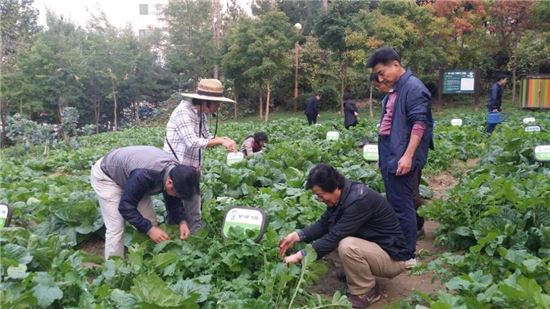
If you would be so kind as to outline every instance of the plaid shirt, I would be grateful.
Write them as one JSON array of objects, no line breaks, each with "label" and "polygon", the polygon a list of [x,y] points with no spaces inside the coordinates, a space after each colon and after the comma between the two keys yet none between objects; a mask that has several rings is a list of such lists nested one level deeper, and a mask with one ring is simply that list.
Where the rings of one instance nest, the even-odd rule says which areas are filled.
[{"label": "plaid shirt", "polygon": [[172,113],[167,125],[166,132],[166,138],[164,141],[164,150],[171,154],[173,153],[167,142],[167,139],[176,154],[178,161],[182,164],[200,168],[201,163],[204,156],[204,149],[212,137],[208,129],[206,116],[203,112],[202,119],[202,134],[199,134],[200,119],[199,112],[189,101],[182,100],[181,102]]}]

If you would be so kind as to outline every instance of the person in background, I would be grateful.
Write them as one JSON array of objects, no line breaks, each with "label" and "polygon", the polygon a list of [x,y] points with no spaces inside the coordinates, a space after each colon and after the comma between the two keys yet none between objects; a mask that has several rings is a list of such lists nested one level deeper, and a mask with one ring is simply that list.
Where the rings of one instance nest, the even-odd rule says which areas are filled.
[{"label": "person in background", "polygon": [[[293,232],[284,237],[279,243],[279,255],[284,256],[289,248],[299,241],[308,243],[312,242],[312,246],[316,253],[318,258],[328,255],[338,264],[343,266],[345,275],[338,279],[347,282],[348,292],[347,296],[354,308],[365,308],[380,299],[380,292],[374,276],[390,278],[395,277],[406,269],[406,261],[409,256],[406,242],[399,222],[393,209],[382,195],[361,183],[352,181],[346,178],[330,165],[319,164],[309,172],[306,183],[306,188],[311,189],[318,199],[327,206],[323,215],[313,224]],[[299,263],[305,255],[306,251],[302,250],[283,258],[286,263]]]},{"label": "person in background", "polygon": [[318,93],[313,96],[309,97],[306,103],[306,107],[304,112],[307,118],[308,122],[309,125],[316,124],[318,115],[319,113],[318,107],[318,103],[320,99],[320,93],[319,95]]},{"label": "person in background", "polygon": [[[418,214],[418,209],[425,203],[420,195],[420,186],[422,174],[422,168],[418,168],[414,170],[413,183],[413,198],[416,215],[417,229],[416,236],[417,240],[425,237],[424,224],[425,221],[423,217]],[[388,98],[389,93],[393,92],[393,89],[385,83],[381,83],[378,79],[378,76],[372,72],[370,79],[374,84],[377,89],[381,92],[385,94],[381,102],[384,107]]]},{"label": "person in background", "polygon": [[[208,128],[206,115],[210,114],[214,116],[222,102],[235,102],[223,96],[223,87],[220,81],[216,79],[202,79],[198,84],[196,93],[184,93],[183,96],[188,100],[182,100],[172,113],[166,127],[166,137],[164,141],[164,150],[172,155],[176,160],[182,164],[191,166],[197,169],[200,174],[200,169],[203,162],[205,147],[223,146],[229,152],[235,152],[237,149],[235,141],[227,137],[215,137],[211,135]],[[194,234],[202,227],[201,216],[201,199],[199,194],[196,198],[190,201],[185,201],[184,205],[188,214],[188,223],[192,234]]]},{"label": "person in background", "polygon": [[169,223],[179,225],[180,239],[185,239],[189,236],[188,215],[183,206],[182,200],[191,200],[199,194],[199,174],[193,167],[181,165],[170,155],[158,148],[149,146],[130,146],[112,150],[94,164],[91,170],[91,185],[96,193],[100,206],[101,214],[106,227],[104,256],[106,260],[112,256],[124,257],[124,245],[123,241],[125,220],[132,224],[137,230],[148,235],[153,242],[158,243],[169,239],[168,234],[157,225],[157,216],[150,196],[162,193],[164,198]]},{"label": "person in background", "polygon": [[[507,82],[507,76],[503,74],[499,74],[496,79],[496,81],[491,87],[488,100],[487,107],[489,113],[494,112],[502,112],[502,98],[503,88]],[[488,123],[486,132],[490,134],[493,132],[496,127],[497,123]]]},{"label": "person in background", "polygon": [[242,144],[242,148],[241,150],[244,154],[244,155],[249,157],[254,155],[255,153],[260,152],[266,143],[268,143],[268,137],[266,133],[264,132],[257,132],[253,134],[255,135],[251,135],[246,138],[245,139]]},{"label": "person in background", "polygon": [[431,94],[422,82],[402,66],[399,54],[393,48],[383,47],[374,51],[367,60],[367,67],[371,68],[380,83],[384,83],[395,90],[388,94],[388,98],[383,106],[379,130],[379,165],[386,191],[386,195],[400,222],[407,242],[409,257],[406,267],[411,268],[416,265],[416,241],[417,229],[416,214],[413,196],[416,169],[422,169],[426,163],[429,149],[433,147],[432,133],[433,129],[433,121],[431,111]]},{"label": "person in background", "polygon": [[356,105],[354,101],[353,102],[352,97],[350,93],[346,93],[344,96],[344,125],[346,129],[348,129],[353,126],[356,126],[358,122],[357,118],[358,114],[358,110]]}]

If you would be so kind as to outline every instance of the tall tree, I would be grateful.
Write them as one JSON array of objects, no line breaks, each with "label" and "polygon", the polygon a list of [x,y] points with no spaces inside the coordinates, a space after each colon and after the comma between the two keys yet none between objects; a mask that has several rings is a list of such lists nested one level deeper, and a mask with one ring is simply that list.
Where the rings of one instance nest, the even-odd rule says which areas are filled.
[{"label": "tall tree", "polygon": [[368,8],[368,2],[352,1],[344,1],[340,2],[336,2],[331,5],[327,14],[323,16],[315,26],[315,33],[318,34],[320,46],[331,50],[339,63],[340,63],[338,73],[340,84],[340,91],[339,95],[341,104],[341,111],[343,114],[343,97],[348,77],[347,71],[350,64],[350,60],[348,52],[348,47],[345,40],[346,32],[352,25],[353,16],[360,11]]},{"label": "tall tree", "polygon": [[[0,63],[0,85],[2,88],[0,94],[0,121],[2,125],[0,140],[0,146],[3,147],[6,143],[6,130],[8,107],[8,99],[7,95],[9,91],[16,91],[16,88],[7,89],[5,86],[7,82],[6,78],[16,70],[15,65],[18,53],[23,50],[28,49],[33,40],[33,36],[41,29],[37,26],[38,10],[32,7],[33,0],[2,0],[0,3],[0,32],[2,39],[0,43],[2,52]],[[15,98],[17,95],[10,97]]]},{"label": "tall tree", "polygon": [[[242,80],[247,82],[256,81],[258,88],[260,100],[259,110],[261,118],[268,122],[271,99],[272,82],[275,77],[284,73],[291,65],[289,54],[293,43],[296,38],[285,14],[274,11],[262,16],[260,20],[242,19],[239,25],[228,38],[227,47],[227,52],[224,57],[223,62],[225,71],[228,78],[235,79],[234,85],[238,84],[236,80]],[[264,116],[262,104],[263,96],[262,92],[265,85],[266,93],[265,112]]]},{"label": "tall tree", "polygon": [[186,90],[195,89],[198,79],[212,76],[212,68],[214,67],[216,54],[213,42],[212,21],[212,11],[210,5],[204,5],[204,2],[199,0],[170,0],[164,12],[166,20],[170,44],[167,48],[166,53],[166,64],[170,71],[176,74],[181,88]]},{"label": "tall tree", "polygon": [[533,0],[526,0],[522,1],[495,1],[489,10],[490,19],[489,30],[495,34],[499,43],[504,60],[510,64],[512,74],[513,96],[512,100],[515,101],[516,89],[517,52],[519,42],[523,33],[528,30],[531,24],[531,7],[533,4]]}]

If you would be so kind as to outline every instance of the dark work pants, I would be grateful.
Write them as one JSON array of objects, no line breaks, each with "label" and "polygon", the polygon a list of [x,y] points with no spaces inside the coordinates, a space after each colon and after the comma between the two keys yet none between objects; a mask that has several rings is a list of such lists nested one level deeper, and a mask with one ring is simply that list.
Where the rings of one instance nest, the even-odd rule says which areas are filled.
[{"label": "dark work pants", "polygon": [[424,218],[420,216],[419,217],[418,210],[423,204],[423,200],[420,195],[420,191],[419,188],[421,181],[422,170],[419,168],[415,168],[413,174],[413,200],[416,213],[417,227],[417,231],[421,230],[423,228],[424,222]]},{"label": "dark work pants", "polygon": [[317,120],[317,115],[310,115],[306,114],[306,115],[308,122],[309,125],[316,124]]},{"label": "dark work pants", "polygon": [[487,127],[487,128],[486,132],[490,134],[495,130],[497,124],[495,123],[489,124],[488,122]]},{"label": "dark work pants", "polygon": [[[414,170],[403,176],[398,176],[390,170],[387,163],[381,161],[380,166],[386,192],[386,198],[394,210],[399,221],[406,240],[407,246],[409,253],[409,258],[415,257],[416,245],[416,238],[417,226],[416,213],[413,198]],[[391,158],[391,152],[389,142],[389,138],[385,137],[379,137],[379,158]]]}]

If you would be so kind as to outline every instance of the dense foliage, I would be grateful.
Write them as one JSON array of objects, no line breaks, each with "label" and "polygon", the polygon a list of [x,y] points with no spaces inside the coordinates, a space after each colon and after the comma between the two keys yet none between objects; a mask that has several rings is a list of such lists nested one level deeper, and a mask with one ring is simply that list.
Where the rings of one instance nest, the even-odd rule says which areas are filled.
[{"label": "dense foliage", "polygon": [[[47,155],[42,155],[42,146],[30,146],[28,152],[15,156],[16,148],[3,150],[0,165],[0,202],[7,202],[15,208],[14,227],[3,229],[0,238],[1,305],[7,308],[48,307],[125,308],[225,307],[236,308],[283,308],[331,306],[348,307],[347,302],[338,291],[330,298],[312,295],[306,287],[327,269],[322,262],[307,261],[301,266],[286,267],[275,253],[279,237],[316,220],[324,208],[303,186],[307,172],[315,163],[325,162],[335,166],[351,179],[363,181],[376,190],[383,191],[383,184],[375,165],[364,161],[357,145],[366,138],[376,141],[375,123],[363,120],[358,127],[348,131],[337,121],[328,121],[318,126],[304,126],[304,120],[291,118],[260,125],[251,122],[222,123],[219,133],[241,140],[252,132],[262,129],[269,133],[270,142],[263,154],[228,167],[223,149],[208,150],[202,178],[203,216],[206,226],[201,233],[185,241],[172,240],[156,245],[128,225],[127,232],[128,256],[126,260],[114,259],[105,262],[98,256],[79,249],[82,244],[97,242],[104,232],[95,196],[89,184],[89,170],[92,163],[112,148],[137,144],[162,145],[164,128],[135,128],[121,132],[79,137],[75,142],[54,144]],[[419,294],[400,306],[405,308],[417,303],[434,308],[478,307],[543,307],[549,305],[550,241],[548,166],[532,160],[532,146],[550,140],[548,130],[538,134],[524,133],[520,118],[527,113],[518,113],[499,126],[492,137],[485,136],[483,115],[455,114],[465,118],[465,127],[451,127],[449,116],[436,121],[436,149],[431,153],[427,174],[449,169],[453,161],[481,157],[480,164],[464,176],[445,202],[437,200],[425,208],[425,214],[441,222],[438,239],[452,250],[466,250],[465,255],[448,253],[430,265],[439,272],[450,292],[431,296]],[[265,238],[257,244],[238,236],[234,239],[222,239],[220,231],[225,211],[234,204],[261,207],[267,214],[269,223]],[[336,128],[342,133],[339,141],[325,141],[325,133]],[[536,113],[536,117],[544,130],[550,127],[549,115]],[[162,201],[155,198],[160,223],[165,221]],[[172,226],[167,226],[173,238],[178,234]]]},{"label": "dense foliage", "polygon": [[[60,123],[63,109],[68,106],[75,107],[81,116],[80,125],[93,123],[97,130],[121,127],[123,113],[129,119],[136,119],[144,101],[156,105],[178,91],[192,91],[200,78],[215,76],[224,80],[227,95],[238,99],[240,114],[259,113],[274,107],[280,109],[300,109],[313,91],[320,91],[323,95],[321,109],[339,107],[343,93],[348,91],[360,98],[368,98],[370,85],[365,67],[366,56],[375,48],[391,45],[401,53],[404,65],[414,71],[435,95],[440,69],[479,69],[483,95],[497,72],[510,71],[515,79],[524,74],[548,73],[550,69],[548,24],[550,13],[549,1],[491,1],[471,0],[449,1],[331,1],[328,7],[323,7],[324,0],[298,1],[252,1],[252,16],[247,16],[236,1],[228,1],[226,10],[219,11],[220,1],[181,0],[168,2],[162,10],[166,24],[165,31],[147,31],[147,35],[139,37],[129,28],[120,29],[113,26],[101,12],[91,12],[95,15],[87,25],[76,25],[50,13],[45,28],[36,27],[37,13],[30,0],[2,0],[0,23],[2,31],[2,46],[0,110],[1,122],[5,127],[8,116],[17,112],[39,122]],[[295,56],[298,56],[297,99],[293,96]],[[293,27],[297,23],[303,25],[300,29]]]}]

